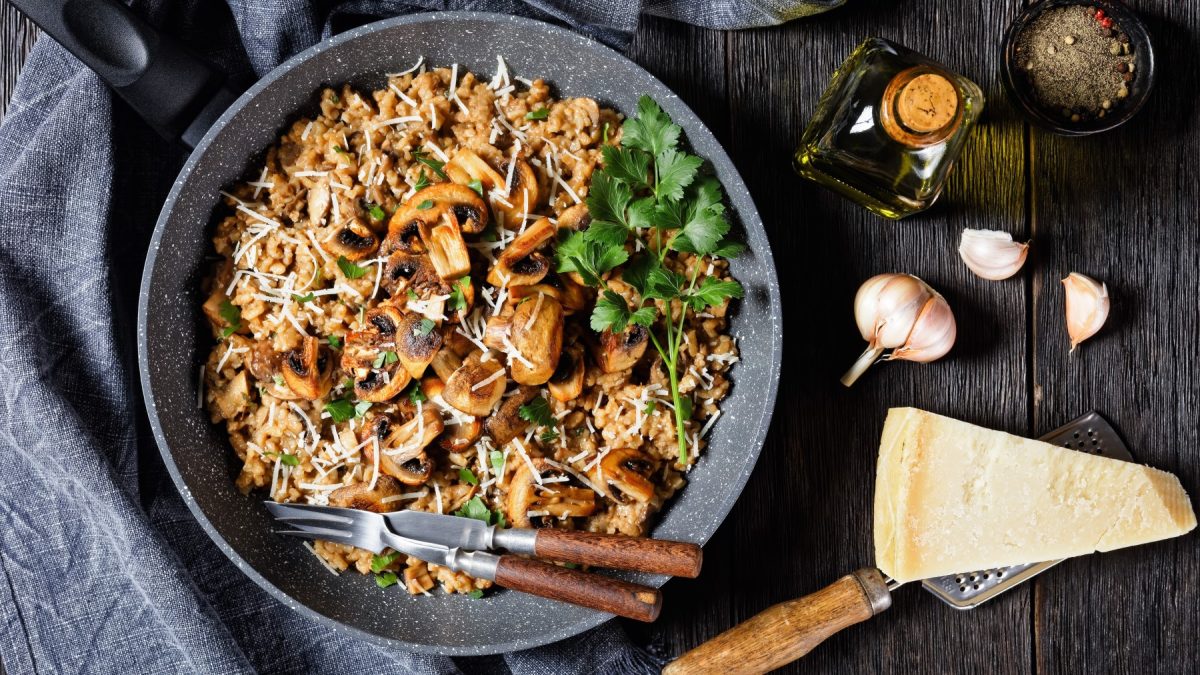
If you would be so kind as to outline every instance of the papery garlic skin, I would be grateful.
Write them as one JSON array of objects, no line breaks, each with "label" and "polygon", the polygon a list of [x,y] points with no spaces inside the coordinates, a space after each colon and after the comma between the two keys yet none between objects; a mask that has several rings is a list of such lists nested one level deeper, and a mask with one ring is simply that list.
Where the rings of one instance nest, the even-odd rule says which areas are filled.
[{"label": "papery garlic skin", "polygon": [[1065,292],[1065,310],[1067,330],[1071,343],[1071,353],[1081,343],[1094,335],[1105,323],[1110,310],[1110,301],[1106,285],[1080,273],[1072,272],[1062,282]]},{"label": "papery garlic skin", "polygon": [[870,278],[860,286],[855,298],[855,319],[861,334],[868,343],[868,347],[841,380],[844,385],[850,386],[876,361],[882,357],[885,349],[893,350],[884,360],[933,361],[945,355],[953,345],[956,337],[956,326],[953,314],[944,298],[916,276],[905,274],[883,274]]},{"label": "papery garlic skin", "polygon": [[977,276],[989,280],[1002,280],[1012,277],[1021,269],[1026,260],[1029,247],[1027,243],[1015,242],[1009,233],[1000,231],[964,229],[958,250],[963,261]]}]

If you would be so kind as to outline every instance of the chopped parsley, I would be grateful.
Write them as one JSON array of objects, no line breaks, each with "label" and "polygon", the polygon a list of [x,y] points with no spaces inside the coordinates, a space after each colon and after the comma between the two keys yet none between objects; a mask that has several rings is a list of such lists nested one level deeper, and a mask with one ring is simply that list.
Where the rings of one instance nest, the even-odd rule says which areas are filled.
[{"label": "chopped parsley", "polygon": [[336,349],[341,349],[342,341],[340,337],[336,335],[332,334],[328,336],[327,341],[330,347]]},{"label": "chopped parsley", "polygon": [[387,588],[397,583],[399,579],[395,573],[390,571],[386,571],[375,575],[375,582],[379,588]]},{"label": "chopped parsley", "polygon": [[279,457],[282,464],[294,467],[300,465],[300,460],[296,454],[282,453]]},{"label": "chopped parsley", "polygon": [[339,95],[335,92],[331,91],[330,95],[330,99],[332,103],[336,104],[340,104],[340,99]]},{"label": "chopped parsley", "polygon": [[411,288],[406,291],[408,299],[414,301],[419,300],[419,295]]},{"label": "chopped parsley", "polygon": [[413,186],[414,192],[418,192],[426,187],[428,187],[430,183],[429,182],[428,177],[424,169],[422,169],[419,175],[417,182]]},{"label": "chopped parsley", "polygon": [[431,158],[422,150],[413,150],[413,158],[430,169],[437,176],[443,180],[447,180],[447,176],[443,169],[445,163]]},{"label": "chopped parsley", "polygon": [[385,219],[386,213],[380,205],[372,203],[368,203],[367,208],[368,212],[371,218],[376,221],[381,221]]},{"label": "chopped parsley", "polygon": [[274,382],[277,387],[284,387],[285,383],[284,379],[282,375],[277,374],[272,377]]},{"label": "chopped parsley", "polygon": [[385,365],[390,365],[396,363],[398,360],[398,355],[393,351],[383,351],[378,354],[372,362],[372,367],[377,369]]},{"label": "chopped parsley", "polygon": [[413,380],[406,388],[402,395],[414,404],[427,402],[428,398],[422,388],[419,380]]},{"label": "chopped parsley", "polygon": [[466,594],[468,598],[475,599],[481,599],[484,595],[484,591],[481,589],[475,589]]},{"label": "chopped parsley", "polygon": [[527,404],[519,407],[518,414],[520,418],[542,427],[550,427],[554,425],[556,421],[551,411],[547,401],[543,396],[538,396]]},{"label": "chopped parsley", "polygon": [[549,108],[543,107],[525,114],[525,120],[545,120],[549,114]]},{"label": "chopped parsley", "polygon": [[413,330],[413,334],[419,336],[428,336],[432,330],[436,327],[436,323],[432,320],[428,318],[423,318]]},{"label": "chopped parsley", "polygon": [[419,203],[416,208],[419,210],[427,210],[433,207],[434,203],[432,199],[426,199]]},{"label": "chopped parsley", "polygon": [[465,278],[461,278],[452,285],[449,299],[451,308],[456,312],[460,312],[465,311],[467,307],[466,290],[466,284],[470,282]]},{"label": "chopped parsley", "polygon": [[548,428],[539,435],[539,441],[543,444],[547,445],[553,443],[559,439],[559,433],[557,429],[553,428]]},{"label": "chopped parsley", "polygon": [[324,411],[329,413],[331,419],[338,424],[344,423],[354,418],[360,417],[365,414],[372,404],[367,401],[360,401],[356,403],[347,398],[334,399],[324,406]]},{"label": "chopped parsley", "polygon": [[241,329],[241,311],[239,307],[235,305],[227,298],[222,301],[218,311],[220,318],[228,325],[220,331],[222,339],[227,339],[234,333]]},{"label": "chopped parsley", "polygon": [[349,156],[351,154],[346,149],[339,145],[334,145],[333,149],[336,153]]},{"label": "chopped parsley", "polygon": [[364,276],[367,270],[366,268],[357,265],[353,262],[349,260],[344,256],[339,256],[337,260],[337,265],[344,275],[349,279],[358,279]]},{"label": "chopped parsley", "polygon": [[503,475],[506,465],[506,461],[503,453],[498,450],[492,450],[489,455],[489,459],[491,466],[496,474],[499,476]]},{"label": "chopped parsley", "polygon": [[656,409],[657,401],[653,400],[648,400],[643,410],[643,414],[648,415],[652,414]]},{"label": "chopped parsley", "polygon": [[484,188],[481,180],[477,179],[476,180],[470,181],[467,185],[478,194],[483,197],[484,192]]},{"label": "chopped parsley", "polygon": [[[593,221],[587,230],[574,232],[561,241],[556,254],[558,272],[577,272],[586,284],[600,291],[589,322],[593,331],[623,333],[631,324],[651,328],[661,321],[661,332],[652,330],[650,336],[669,378],[681,466],[689,463],[684,423],[691,416],[691,400],[680,394],[678,381],[686,311],[677,320],[660,314],[658,299],[668,306],[675,300],[697,313],[743,295],[743,287],[735,281],[699,276],[702,265],[697,263],[686,273],[675,272],[664,261],[670,251],[695,254],[699,258],[736,256],[745,246],[730,239],[720,183],[714,177],[701,175],[703,160],[680,149],[682,129],[647,95],[639,100],[637,115],[624,121],[619,145],[608,145],[608,128],[603,129],[603,166],[593,173],[586,202]],[[620,278],[637,292],[637,303],[631,304],[607,284],[604,273],[627,263]],[[632,259],[628,245],[631,238],[637,241]],[[648,402],[645,412],[649,414],[654,409]]]},{"label": "chopped parsley", "polygon": [[380,573],[387,567],[400,557],[401,553],[397,551],[386,555],[373,555],[371,562],[371,571],[375,573]]},{"label": "chopped parsley", "polygon": [[292,294],[291,296],[294,301],[298,303],[303,304],[308,302],[312,302],[315,298],[315,294],[311,292],[304,295]]},{"label": "chopped parsley", "polygon": [[477,477],[469,468],[464,467],[459,469],[459,477],[461,481],[471,485],[478,485],[479,481]]}]

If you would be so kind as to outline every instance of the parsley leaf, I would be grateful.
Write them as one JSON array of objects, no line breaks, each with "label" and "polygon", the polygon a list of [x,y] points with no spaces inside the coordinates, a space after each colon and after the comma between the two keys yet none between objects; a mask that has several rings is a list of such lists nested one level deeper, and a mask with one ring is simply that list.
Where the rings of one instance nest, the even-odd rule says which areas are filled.
[{"label": "parsley leaf", "polygon": [[[454,512],[455,516],[470,518],[482,521],[486,524],[492,524],[495,514],[484,503],[480,497],[476,496],[466,502],[459,510]],[[503,520],[503,515],[499,513],[501,524]]]},{"label": "parsley leaf", "polygon": [[623,247],[607,246],[600,242],[588,241],[584,232],[574,232],[561,243],[557,251],[559,272],[578,272],[584,279],[585,283],[591,286],[601,286],[601,276],[625,262],[629,256]]},{"label": "parsley leaf", "polygon": [[425,336],[429,335],[432,330],[436,327],[436,323],[432,320],[428,318],[423,318],[413,330],[413,335]]},{"label": "parsley leaf", "polygon": [[491,466],[496,474],[499,476],[503,474],[506,465],[506,461],[503,453],[497,450],[492,450],[489,455],[489,459]]},{"label": "parsley leaf", "polygon": [[388,365],[395,364],[398,360],[398,354],[393,351],[385,351],[384,354],[384,363]]},{"label": "parsley leaf", "polygon": [[525,120],[543,120],[547,118],[549,113],[549,108],[543,107],[525,114]]},{"label": "parsley leaf", "polygon": [[628,238],[629,228],[625,225],[616,222],[601,220],[594,220],[588,228],[581,233],[585,240],[609,247],[623,246]]},{"label": "parsley leaf", "polygon": [[481,599],[484,595],[484,591],[481,589],[475,589],[466,594],[468,598],[475,599]]},{"label": "parsley leaf", "polygon": [[405,396],[411,402],[414,404],[428,402],[428,398],[422,388],[419,380],[414,380],[408,387],[406,392],[401,395]]},{"label": "parsley leaf", "polygon": [[467,307],[466,290],[467,278],[461,278],[452,285],[449,299],[450,307],[456,312],[460,312],[465,311]]},{"label": "parsley leaf", "polygon": [[593,176],[586,202],[593,222],[585,233],[589,231],[595,226],[597,221],[605,221],[622,225],[627,223],[625,212],[632,198],[632,191],[630,187],[611,176],[606,172],[597,172]]},{"label": "parsley leaf", "polygon": [[736,257],[746,250],[746,246],[739,242],[726,238],[717,243],[717,247],[709,255],[725,258],[731,258]]},{"label": "parsley leaf", "polygon": [[400,557],[401,553],[397,551],[386,555],[373,555],[370,568],[372,572],[377,573],[381,572],[398,558]]},{"label": "parsley leaf", "polygon": [[350,155],[349,151],[339,145],[334,145],[333,149],[336,153],[344,155]]},{"label": "parsley leaf", "polygon": [[349,279],[358,279],[366,274],[366,268],[359,266],[349,260],[344,256],[339,256],[337,260],[337,265],[344,275]]},{"label": "parsley leaf", "polygon": [[387,588],[398,583],[398,577],[394,572],[388,571],[375,575],[375,582],[379,588]]},{"label": "parsley leaf", "polygon": [[370,217],[377,221],[381,221],[386,217],[386,213],[379,204],[370,203],[367,207]]},{"label": "parsley leaf", "polygon": [[537,396],[527,404],[519,407],[518,414],[520,418],[539,426],[545,427],[549,427],[554,425],[556,421],[545,398],[541,396]]},{"label": "parsley leaf", "polygon": [[479,481],[475,474],[468,468],[464,467],[459,469],[459,477],[461,481],[471,485],[478,485]]},{"label": "parsley leaf", "polygon": [[739,282],[721,280],[711,277],[706,277],[701,284],[688,293],[687,302],[694,311],[701,311],[708,307],[719,305],[729,297],[739,298],[743,297],[743,288]]},{"label": "parsley leaf", "polygon": [[221,332],[221,338],[226,339],[241,328],[241,311],[239,307],[235,305],[227,298],[222,301],[218,311],[220,318],[228,324]]},{"label": "parsley leaf", "polygon": [[611,289],[605,289],[597,301],[590,319],[590,325],[593,330],[600,332],[610,328],[613,333],[621,333],[631,320],[632,314],[624,298]]},{"label": "parsley leaf", "polygon": [[657,198],[672,201],[677,201],[683,198],[685,188],[692,184],[702,163],[701,158],[672,149],[668,149],[657,155],[655,163],[658,179],[655,194]]},{"label": "parsley leaf", "polygon": [[628,118],[624,123],[622,133],[622,144],[626,146],[641,149],[656,157],[663,151],[676,145],[681,133],[681,128],[673,123],[656,102],[647,95],[643,95],[639,101],[637,117]]},{"label": "parsley leaf", "polygon": [[649,176],[650,156],[641,150],[610,145],[606,145],[602,148],[603,162],[603,172],[616,180],[623,182],[634,188],[649,187]]},{"label": "parsley leaf", "polygon": [[327,337],[327,341],[330,347],[334,349],[340,349],[342,345],[342,340],[338,335],[332,334]]},{"label": "parsley leaf", "polygon": [[484,192],[484,188],[481,180],[477,179],[469,182],[467,185],[478,194],[483,197]]},{"label": "parsley leaf", "polygon": [[645,295],[650,272],[661,267],[657,257],[649,254],[642,254],[632,259],[621,272],[621,280],[633,287],[641,295]]},{"label": "parsley leaf", "polygon": [[293,454],[285,453],[280,454],[280,462],[285,465],[294,467],[300,465],[300,461],[297,455]]},{"label": "parsley leaf", "polygon": [[653,400],[648,400],[643,410],[643,414],[648,415],[652,414],[656,409],[657,401]]},{"label": "parsley leaf", "polygon": [[424,169],[422,169],[419,176],[417,181],[414,185],[413,188],[416,193],[428,186],[429,182],[428,178]]},{"label": "parsley leaf", "polygon": [[448,179],[443,169],[445,163],[431,158],[422,150],[417,149],[412,152],[414,159],[432,170],[434,174],[443,180]]},{"label": "parsley leaf", "polygon": [[354,404],[346,398],[332,400],[324,406],[324,411],[329,413],[332,420],[338,424],[344,423],[355,416]]},{"label": "parsley leaf", "polygon": [[426,199],[419,203],[416,208],[419,210],[426,210],[433,207],[434,203],[432,199]]},{"label": "parsley leaf", "polygon": [[292,294],[291,296],[294,301],[301,304],[313,301],[315,297],[314,293],[310,292],[310,293],[304,295]]},{"label": "parsley leaf", "polygon": [[558,440],[559,436],[557,429],[551,428],[541,433],[539,437],[540,442],[544,444],[550,444]]}]

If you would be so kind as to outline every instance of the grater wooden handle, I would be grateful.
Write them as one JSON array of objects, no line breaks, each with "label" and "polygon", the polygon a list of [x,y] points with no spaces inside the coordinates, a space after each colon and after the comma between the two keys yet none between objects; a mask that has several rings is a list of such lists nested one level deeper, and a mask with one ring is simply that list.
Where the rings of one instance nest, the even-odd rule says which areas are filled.
[{"label": "grater wooden handle", "polygon": [[880,571],[866,567],[839,579],[829,586],[807,596],[775,605],[684,654],[664,668],[663,675],[750,673],[766,673],[802,657],[834,633],[870,618],[888,608],[891,603],[890,593]]}]

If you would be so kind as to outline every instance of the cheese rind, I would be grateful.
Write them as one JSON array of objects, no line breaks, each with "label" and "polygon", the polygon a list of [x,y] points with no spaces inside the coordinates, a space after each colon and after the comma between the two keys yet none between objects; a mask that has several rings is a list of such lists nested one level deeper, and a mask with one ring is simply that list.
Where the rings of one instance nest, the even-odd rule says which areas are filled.
[{"label": "cheese rind", "polygon": [[890,409],[883,431],[877,467],[874,518],[876,565],[891,578],[903,582],[963,572],[1052,560],[1141,544],[1181,535],[1197,526],[1190,500],[1175,475],[1140,465],[1080,452],[987,429],[912,408]]}]

